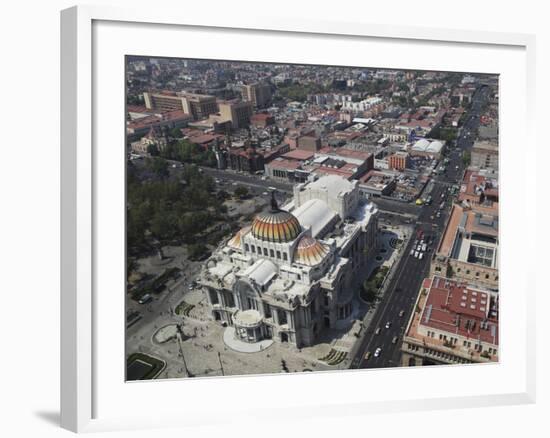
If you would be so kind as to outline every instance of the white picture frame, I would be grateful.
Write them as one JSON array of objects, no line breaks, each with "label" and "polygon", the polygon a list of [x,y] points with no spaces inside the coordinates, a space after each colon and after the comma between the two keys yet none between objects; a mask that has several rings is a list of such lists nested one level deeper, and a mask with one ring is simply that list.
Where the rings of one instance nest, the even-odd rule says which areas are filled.
[{"label": "white picture frame", "polygon": [[[61,12],[61,150],[61,267],[61,426],[76,432],[172,426],[192,426],[204,423],[208,417],[200,415],[201,402],[204,409],[207,402],[199,393],[212,391],[214,379],[199,379],[191,382],[173,381],[126,384],[132,395],[162,387],[162,391],[178,391],[185,385],[187,391],[196,391],[197,414],[189,418],[159,406],[149,417],[102,406],[107,394],[116,404],[123,405],[115,389],[109,394],[105,388],[105,354],[97,354],[105,347],[103,326],[108,322],[123,331],[121,321],[116,322],[116,314],[103,311],[105,301],[97,298],[98,288],[105,282],[101,279],[104,245],[98,243],[98,230],[101,226],[102,182],[98,186],[99,171],[104,175],[116,168],[106,166],[101,154],[97,155],[96,142],[101,136],[95,124],[104,118],[96,106],[106,104],[96,94],[102,71],[95,63],[104,45],[98,23],[142,28],[168,35],[178,29],[217,34],[234,30],[237,38],[252,34],[260,40],[265,33],[267,38],[349,38],[346,44],[378,43],[414,46],[452,44],[465,51],[486,50],[509,51],[524,60],[514,78],[524,78],[514,84],[511,78],[508,87],[520,87],[513,113],[501,119],[504,139],[524,139],[526,155],[535,147],[533,124],[534,116],[534,66],[535,40],[533,35],[365,24],[358,22],[323,22],[292,19],[288,17],[242,17],[229,23],[214,11],[206,17],[190,17],[181,10],[143,10],[88,6],[77,6]],[[527,403],[535,401],[534,269],[520,264],[530,280],[522,284],[514,284],[520,297],[508,295],[518,310],[518,355],[513,355],[503,347],[503,359],[487,373],[496,375],[512,360],[516,371],[510,371],[509,382],[502,381],[503,391],[451,393],[442,392],[428,396],[412,391],[400,397],[397,393],[370,398],[368,393],[348,400],[322,400],[313,391],[308,400],[280,406],[279,412],[291,420],[303,416],[362,415],[368,412],[391,412],[416,409],[432,409]],[[233,392],[262,383],[276,387],[299,387],[308,390],[330,379],[330,385],[351,385],[374,374],[361,371],[326,377],[313,375],[233,377],[216,383]],[[502,143],[503,165],[503,197],[528,200],[535,196],[522,187],[507,185],[507,140]],[[534,218],[534,212],[523,209],[512,212],[509,202],[503,202],[503,229],[513,230],[513,223]],[[503,250],[517,248],[518,243],[510,232],[503,240]],[[223,413],[218,405],[209,405],[209,409],[219,413],[218,423],[230,421],[231,413]],[[396,381],[405,381],[407,370],[376,371],[391,374]],[[256,59],[252,49],[242,48],[240,59]],[[517,261],[513,255],[504,255],[503,266],[510,266]],[[506,113],[510,104],[504,87],[501,98]],[[262,418],[261,409],[250,409],[249,418]],[[519,116],[517,126],[504,125],[505,121]],[[534,249],[534,233],[524,244]],[[505,316],[502,321],[505,328],[515,323]],[[434,373],[444,379],[448,372],[433,369]],[[524,177],[525,170],[518,164],[519,180]],[[486,372],[479,369],[467,372],[481,375]],[[402,46],[396,49],[397,57],[405,51]],[[124,78],[116,77],[122,91]],[[114,349],[120,348],[120,342],[113,340]],[[504,313],[509,308],[503,298]],[[165,55],[160,51],[148,55]],[[268,56],[259,61],[272,61]],[[392,68],[396,65],[375,65]],[[507,277],[511,285],[515,279]],[[414,370],[420,376],[423,370]]]}]

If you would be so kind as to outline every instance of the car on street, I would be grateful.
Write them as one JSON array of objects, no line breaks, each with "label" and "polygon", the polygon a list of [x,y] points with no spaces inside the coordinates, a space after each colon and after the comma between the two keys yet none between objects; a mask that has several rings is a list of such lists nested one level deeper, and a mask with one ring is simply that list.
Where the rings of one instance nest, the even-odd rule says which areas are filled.
[{"label": "car on street", "polygon": [[416,250],[414,256],[416,258],[418,258],[419,254],[418,250],[417,252]]},{"label": "car on street", "polygon": [[149,294],[144,294],[138,301],[139,304],[146,304],[152,301],[153,299],[153,297]]},{"label": "car on street", "polygon": [[419,253],[419,258],[418,256],[419,260],[421,260],[423,259],[423,253]]},{"label": "car on street", "polygon": [[379,357],[382,350],[379,346],[375,351],[374,353],[374,357]]},{"label": "car on street", "polygon": [[410,254],[410,256],[413,256],[415,251],[414,249],[411,249]]},{"label": "car on street", "polygon": [[371,354],[371,352],[369,351],[367,352],[366,353],[364,359],[367,360],[370,358]]},{"label": "car on street", "polygon": [[377,336],[380,332],[381,330],[379,326],[375,331],[375,333]]},{"label": "car on street", "polygon": [[405,312],[406,311],[402,310],[399,312],[399,317],[403,317],[403,316]]},{"label": "car on street", "polygon": [[398,336],[394,336],[392,339],[392,344],[395,344],[397,341],[398,340]]},{"label": "car on street", "polygon": [[385,324],[385,328],[388,329],[391,327],[391,321],[389,321]]}]

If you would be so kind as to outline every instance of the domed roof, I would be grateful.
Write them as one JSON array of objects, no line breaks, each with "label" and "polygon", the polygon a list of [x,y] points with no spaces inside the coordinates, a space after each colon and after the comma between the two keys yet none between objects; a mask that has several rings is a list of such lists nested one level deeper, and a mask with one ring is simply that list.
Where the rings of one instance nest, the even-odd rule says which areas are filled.
[{"label": "domed roof", "polygon": [[262,240],[279,243],[284,242],[289,242],[297,238],[301,231],[301,226],[297,218],[289,212],[279,209],[273,194],[271,205],[271,211],[260,214],[254,219],[252,226],[252,233],[255,238]]},{"label": "domed roof", "polygon": [[303,236],[296,247],[294,257],[294,262],[309,266],[314,266],[322,262],[326,255],[329,251],[327,247],[314,238],[309,236]]},{"label": "domed roof", "polygon": [[289,242],[297,238],[301,231],[301,227],[297,218],[287,211],[279,210],[274,212],[272,211],[258,215],[254,220],[252,226],[252,233],[255,238],[267,241],[280,243],[281,242]]},{"label": "domed roof", "polygon": [[247,233],[250,229],[251,228],[250,226],[246,226],[240,230],[229,240],[227,244],[231,247],[236,249],[240,249],[241,247],[242,236]]}]

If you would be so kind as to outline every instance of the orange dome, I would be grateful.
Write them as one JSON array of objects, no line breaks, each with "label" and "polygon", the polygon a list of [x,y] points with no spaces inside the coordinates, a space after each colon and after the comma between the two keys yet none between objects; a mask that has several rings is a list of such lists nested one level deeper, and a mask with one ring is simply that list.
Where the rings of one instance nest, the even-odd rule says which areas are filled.
[{"label": "orange dome", "polygon": [[310,266],[314,266],[322,262],[322,261],[328,252],[328,248],[315,239],[309,236],[303,236],[300,240],[296,248],[294,256],[294,262]]},{"label": "orange dome", "polygon": [[281,210],[272,211],[258,215],[254,220],[252,226],[252,233],[255,238],[267,241],[280,243],[283,242],[289,242],[297,238],[301,231],[301,227],[297,218],[287,211]]},{"label": "orange dome", "polygon": [[228,242],[228,245],[239,250],[241,247],[242,236],[247,233],[250,229],[250,226],[247,226],[238,231]]}]

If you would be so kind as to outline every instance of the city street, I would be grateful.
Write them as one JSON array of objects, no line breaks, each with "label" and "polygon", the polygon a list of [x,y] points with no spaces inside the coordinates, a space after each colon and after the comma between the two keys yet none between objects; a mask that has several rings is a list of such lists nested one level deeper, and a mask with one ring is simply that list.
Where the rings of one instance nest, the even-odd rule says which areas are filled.
[{"label": "city street", "polygon": [[[434,185],[430,194],[433,200],[430,205],[416,206],[413,211],[410,204],[381,200],[381,209],[385,211],[384,219],[388,217],[388,211],[393,211],[397,214],[391,220],[405,220],[402,214],[417,210],[418,214],[414,233],[408,241],[402,256],[381,300],[377,305],[376,312],[362,339],[351,362],[350,368],[375,368],[400,366],[400,349],[403,335],[412,312],[422,281],[429,272],[431,260],[441,237],[452,203],[452,199],[448,189],[461,181],[464,172],[463,153],[474,145],[472,132],[476,131],[479,125],[479,117],[482,105],[487,96],[487,89],[481,88],[473,97],[471,108],[457,138],[455,148],[451,147],[447,157],[449,161],[445,172],[433,179]],[[427,254],[421,260],[409,255],[419,232],[423,233],[423,240],[429,242]],[[374,354],[377,348],[381,349],[377,358]],[[364,359],[367,352],[371,353],[369,359]],[[444,209],[439,208],[444,202]],[[436,217],[439,210],[441,217]]]}]

